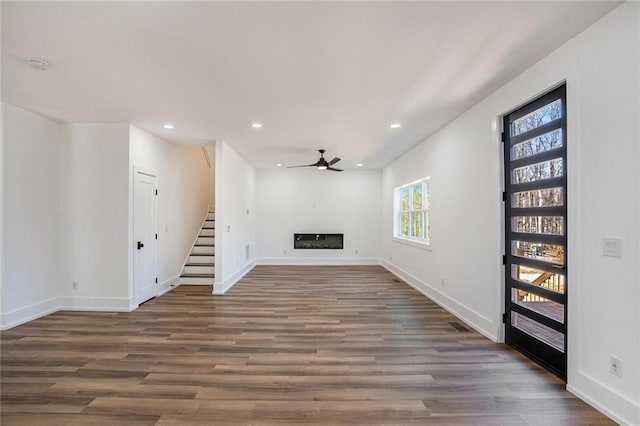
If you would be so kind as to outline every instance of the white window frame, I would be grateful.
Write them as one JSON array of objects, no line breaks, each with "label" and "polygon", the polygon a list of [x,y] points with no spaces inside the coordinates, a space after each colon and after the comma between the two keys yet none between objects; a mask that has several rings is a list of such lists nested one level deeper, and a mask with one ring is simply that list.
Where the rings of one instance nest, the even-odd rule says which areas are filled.
[{"label": "white window frame", "polygon": [[[393,217],[394,224],[393,229],[393,237],[395,241],[421,248],[430,248],[431,244],[431,236],[427,224],[431,224],[431,207],[430,203],[431,195],[431,181],[430,177],[426,177],[394,188]],[[413,228],[412,213],[424,213],[423,233],[423,237],[415,237],[411,236]],[[413,197],[414,193],[413,188],[416,184],[422,184],[422,209],[413,209]],[[408,187],[410,191],[409,210],[402,210],[401,198],[403,189]],[[402,235],[402,213],[409,213],[409,235]]]}]

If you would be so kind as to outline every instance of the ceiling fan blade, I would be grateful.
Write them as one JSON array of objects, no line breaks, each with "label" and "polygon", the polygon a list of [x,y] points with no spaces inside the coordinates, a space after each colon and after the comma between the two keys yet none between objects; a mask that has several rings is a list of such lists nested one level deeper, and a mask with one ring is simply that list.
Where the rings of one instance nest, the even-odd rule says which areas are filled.
[{"label": "ceiling fan blade", "polygon": [[342,172],[343,170],[344,169],[340,169],[331,167],[327,167],[327,170],[329,170],[338,172]]},{"label": "ceiling fan blade", "polygon": [[309,167],[314,167],[318,164],[316,163],[312,163],[314,164],[305,165],[289,166],[286,168],[292,168]]},{"label": "ceiling fan blade", "polygon": [[336,157],[332,159],[328,164],[330,166],[340,161],[341,159],[338,157]]}]

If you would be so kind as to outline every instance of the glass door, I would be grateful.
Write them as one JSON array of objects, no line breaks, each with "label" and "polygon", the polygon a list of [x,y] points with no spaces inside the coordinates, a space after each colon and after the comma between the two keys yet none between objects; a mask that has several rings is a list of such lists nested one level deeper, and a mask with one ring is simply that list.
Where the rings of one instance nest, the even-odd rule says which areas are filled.
[{"label": "glass door", "polygon": [[566,152],[566,86],[563,85],[504,117],[505,207],[505,319],[505,341],[560,377],[566,380],[566,355],[567,331],[566,327],[567,299],[567,219]]}]

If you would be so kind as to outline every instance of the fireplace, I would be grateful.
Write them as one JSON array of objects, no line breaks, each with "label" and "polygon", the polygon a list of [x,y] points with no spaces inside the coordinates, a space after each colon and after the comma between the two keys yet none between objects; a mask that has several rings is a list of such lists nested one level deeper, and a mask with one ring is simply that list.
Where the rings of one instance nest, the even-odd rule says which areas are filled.
[{"label": "fireplace", "polygon": [[294,236],[294,249],[343,249],[343,234],[326,234],[320,233],[314,234],[296,233]]}]

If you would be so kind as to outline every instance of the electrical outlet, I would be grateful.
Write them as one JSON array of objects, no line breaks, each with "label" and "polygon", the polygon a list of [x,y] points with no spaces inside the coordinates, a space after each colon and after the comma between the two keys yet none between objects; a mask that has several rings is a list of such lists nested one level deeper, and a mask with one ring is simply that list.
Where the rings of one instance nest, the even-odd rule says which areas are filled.
[{"label": "electrical outlet", "polygon": [[73,290],[77,290],[78,288],[78,281],[72,281],[72,288]]},{"label": "electrical outlet", "polygon": [[358,255],[358,251],[356,248],[355,253],[355,255]]},{"label": "electrical outlet", "polygon": [[287,250],[284,250],[284,255],[287,255]]},{"label": "electrical outlet", "polygon": [[444,288],[445,286],[445,282],[444,278],[441,278],[441,287]]},{"label": "electrical outlet", "polygon": [[618,376],[618,377],[622,377],[622,364],[620,359],[614,356],[610,356],[610,370],[612,374]]}]

